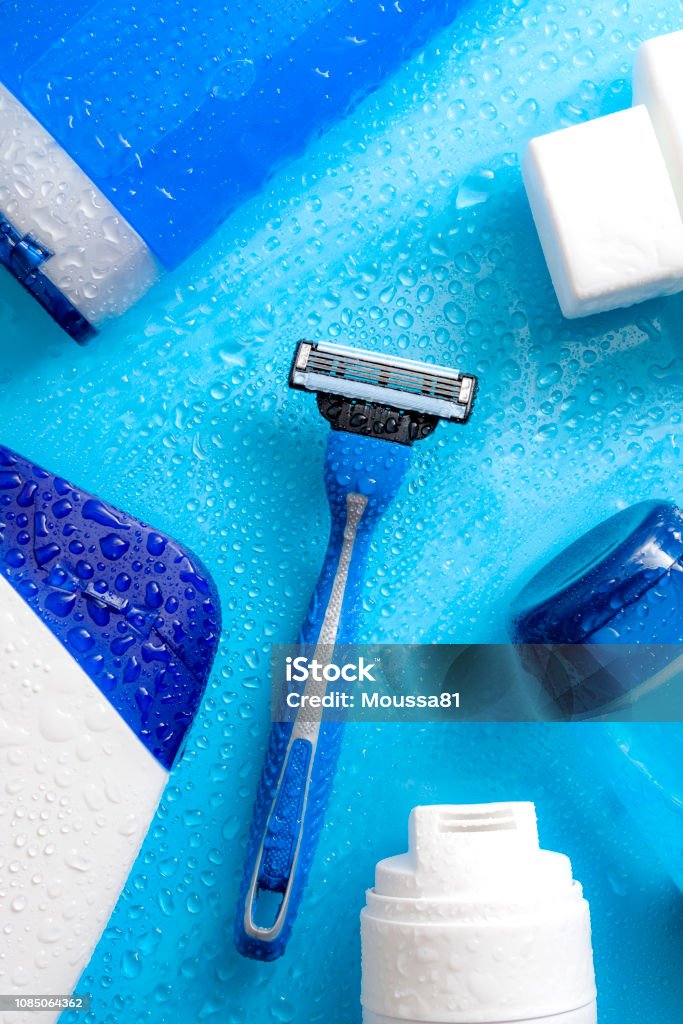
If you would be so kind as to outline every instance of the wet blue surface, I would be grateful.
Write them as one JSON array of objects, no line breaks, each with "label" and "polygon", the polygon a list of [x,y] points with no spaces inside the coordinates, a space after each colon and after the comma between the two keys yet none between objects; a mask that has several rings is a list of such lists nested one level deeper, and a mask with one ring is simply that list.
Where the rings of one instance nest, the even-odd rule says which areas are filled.
[{"label": "wet blue surface", "polygon": [[293,343],[303,334],[454,364],[481,376],[479,404],[467,428],[439,430],[416,450],[406,485],[374,543],[365,596],[365,634],[369,640],[502,641],[509,600],[547,557],[611,513],[645,497],[682,501],[680,453],[683,356],[681,296],[570,324],[560,317],[522,190],[518,154],[531,135],[629,104],[628,73],[639,40],[683,25],[678,4],[609,2],[565,5],[531,2],[477,3],[422,54],[231,219],[212,243],[84,351],[62,336],[12,280],[0,281],[2,441],[188,543],[214,574],[223,598],[224,630],[219,659],[201,714],[122,899],[82,983],[97,1007],[86,1024],[271,1021],[358,1024],[359,912],[375,861],[404,847],[407,812],[418,802],[524,798],[538,802],[543,843],[570,854],[592,904],[602,1024],[678,1024],[683,997],[682,898],[611,789],[595,726],[354,726],[347,731],[326,828],[287,958],[269,966],[240,960],[231,946],[232,921],[251,810],[268,729],[269,643],[296,637],[323,557],[328,522],[321,467],[327,428],[308,398],[285,389]]}]

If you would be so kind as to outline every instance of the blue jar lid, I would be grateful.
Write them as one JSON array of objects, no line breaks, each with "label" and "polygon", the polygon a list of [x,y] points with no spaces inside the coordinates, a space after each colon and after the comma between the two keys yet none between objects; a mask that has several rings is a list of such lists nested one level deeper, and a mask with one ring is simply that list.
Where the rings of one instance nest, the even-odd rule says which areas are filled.
[{"label": "blue jar lid", "polygon": [[646,501],[635,505],[613,516],[577,540],[548,564],[525,586],[512,606],[512,631],[515,642],[530,644],[565,644],[584,643],[627,606],[636,602],[683,558],[683,514],[675,505],[660,501]]}]

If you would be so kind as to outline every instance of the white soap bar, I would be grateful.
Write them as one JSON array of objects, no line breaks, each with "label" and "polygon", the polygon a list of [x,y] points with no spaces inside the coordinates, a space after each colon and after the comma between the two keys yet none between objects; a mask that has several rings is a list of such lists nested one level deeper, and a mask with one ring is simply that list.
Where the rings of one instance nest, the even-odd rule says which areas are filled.
[{"label": "white soap bar", "polygon": [[573,318],[627,306],[658,296],[683,291],[683,224],[667,168],[647,109],[640,106],[536,138],[529,144],[523,163],[523,177],[543,249],[562,311],[566,317]]},{"label": "white soap bar", "polygon": [[683,208],[683,30],[649,40],[640,47],[637,53],[634,66],[633,89],[634,104],[643,104],[647,107],[665,157],[681,211]]}]

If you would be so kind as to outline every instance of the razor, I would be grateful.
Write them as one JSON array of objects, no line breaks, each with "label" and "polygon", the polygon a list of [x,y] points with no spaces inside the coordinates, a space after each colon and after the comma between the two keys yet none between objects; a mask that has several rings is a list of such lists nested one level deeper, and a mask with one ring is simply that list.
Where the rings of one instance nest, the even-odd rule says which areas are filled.
[{"label": "razor", "polygon": [[[300,341],[293,360],[289,382],[292,388],[316,394],[319,411],[332,427],[326,450],[324,476],[331,513],[331,532],[323,566],[297,643],[315,647],[315,657],[329,662],[336,644],[356,642],[361,610],[364,574],[370,542],[378,522],[393,502],[408,469],[412,444],[430,435],[440,420],[464,424],[470,417],[477,387],[476,377],[452,369],[338,345]],[[241,954],[259,960],[275,960],[285,951],[311,867],[335,773],[343,731],[343,723],[326,721],[308,709],[291,722],[274,722],[255,804],[236,920],[235,943]],[[306,694],[325,694],[326,683],[307,683]]]}]

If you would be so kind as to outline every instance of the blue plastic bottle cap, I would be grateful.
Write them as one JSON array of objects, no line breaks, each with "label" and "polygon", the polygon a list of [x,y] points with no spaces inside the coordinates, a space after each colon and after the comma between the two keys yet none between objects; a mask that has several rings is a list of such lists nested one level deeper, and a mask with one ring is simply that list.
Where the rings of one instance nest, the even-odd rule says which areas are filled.
[{"label": "blue plastic bottle cap", "polygon": [[[675,582],[680,581],[679,586],[671,588],[672,569],[683,569],[683,514],[674,504],[658,501],[646,501],[620,512],[581,537],[543,568],[525,587],[512,606],[513,639],[518,643],[538,644],[608,643],[612,642],[675,643],[683,641],[683,619],[677,612],[671,615],[672,603],[678,609],[682,599],[677,590],[683,590],[683,573],[675,572]],[[649,591],[667,586],[667,593],[644,615],[638,614]],[[618,620],[619,629],[607,629]]]}]

